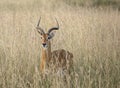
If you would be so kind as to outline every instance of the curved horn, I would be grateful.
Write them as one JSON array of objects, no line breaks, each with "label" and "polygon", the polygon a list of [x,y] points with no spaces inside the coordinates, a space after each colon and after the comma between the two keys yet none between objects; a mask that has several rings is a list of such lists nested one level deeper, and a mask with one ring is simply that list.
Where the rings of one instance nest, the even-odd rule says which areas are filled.
[{"label": "curved horn", "polygon": [[41,18],[40,16],[40,18],[37,25],[36,30],[37,28],[38,33],[43,34],[45,34],[44,30],[39,26]]},{"label": "curved horn", "polygon": [[59,24],[56,18],[55,19],[57,23],[57,27],[54,27],[48,30],[48,34],[54,30],[59,30]]}]

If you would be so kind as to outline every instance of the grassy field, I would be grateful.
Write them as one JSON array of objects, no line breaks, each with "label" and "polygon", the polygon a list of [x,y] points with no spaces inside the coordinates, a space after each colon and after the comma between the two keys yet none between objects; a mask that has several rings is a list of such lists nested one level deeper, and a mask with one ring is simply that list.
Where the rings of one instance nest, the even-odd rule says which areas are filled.
[{"label": "grassy field", "polygon": [[[28,1],[30,0],[24,0],[18,1],[14,0],[12,1],[8,0],[0,1],[0,60],[0,88],[70,88],[71,85],[74,88],[120,88],[120,13],[118,10],[106,9],[99,9],[80,7],[72,7],[68,5],[61,1],[57,3],[57,0],[53,0],[47,4],[47,0],[42,1],[34,0]],[[43,80],[40,75],[39,69],[39,65],[41,52],[41,46],[40,37],[35,28],[37,23],[40,16],[42,17],[41,24],[42,28],[46,28],[48,29],[56,25],[55,21],[55,17],[57,18],[60,25],[60,30],[56,31],[56,35],[52,41],[52,50],[54,50],[62,48],[68,50],[73,53],[74,57],[74,70],[72,75],[67,77],[67,85],[63,80],[63,79],[58,77],[53,74],[49,75],[46,79]]]}]

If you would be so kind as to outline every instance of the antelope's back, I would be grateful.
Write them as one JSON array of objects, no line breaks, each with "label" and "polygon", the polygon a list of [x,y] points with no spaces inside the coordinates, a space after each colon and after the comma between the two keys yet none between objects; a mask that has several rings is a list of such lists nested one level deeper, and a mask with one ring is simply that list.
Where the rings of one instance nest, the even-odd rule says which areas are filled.
[{"label": "antelope's back", "polygon": [[63,49],[61,49],[53,51],[51,57],[52,55],[51,60],[55,66],[58,66],[63,68],[64,69],[69,69],[70,67],[71,65],[72,67],[73,61],[73,54],[68,51],[67,51]]}]

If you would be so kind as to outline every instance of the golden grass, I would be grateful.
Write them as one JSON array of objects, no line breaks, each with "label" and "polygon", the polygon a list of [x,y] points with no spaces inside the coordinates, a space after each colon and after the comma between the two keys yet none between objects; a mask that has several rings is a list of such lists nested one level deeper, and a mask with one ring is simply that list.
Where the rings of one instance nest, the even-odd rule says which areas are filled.
[{"label": "golden grass", "polygon": [[[110,11],[84,8],[72,8],[68,6],[63,5],[58,8],[57,5],[53,9],[52,4],[50,7],[45,6],[40,8],[36,7],[28,9],[28,8],[6,9],[0,11],[0,88],[65,88],[63,87],[69,88],[70,86],[73,88],[119,88],[120,86],[120,47],[120,12],[111,10]],[[60,25],[60,30],[56,32],[54,39],[52,41],[52,50],[63,48],[72,52],[74,56],[73,61],[74,59],[74,66],[75,70],[71,76],[67,75],[67,84],[64,83],[63,79],[57,77],[53,74],[49,75],[46,80],[42,80],[40,75],[39,68],[39,64],[41,49],[40,37],[35,28],[38,20],[40,16],[42,17],[41,24],[42,28],[46,28],[48,29],[56,25],[55,20],[55,16],[58,20]]]}]

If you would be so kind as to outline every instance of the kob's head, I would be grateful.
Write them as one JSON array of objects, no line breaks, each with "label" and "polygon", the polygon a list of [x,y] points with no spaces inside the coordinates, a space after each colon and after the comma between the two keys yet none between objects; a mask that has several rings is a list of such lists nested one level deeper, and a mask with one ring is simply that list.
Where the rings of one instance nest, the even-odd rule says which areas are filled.
[{"label": "kob's head", "polygon": [[48,44],[48,41],[54,37],[53,29],[54,30],[58,30],[59,29],[59,25],[57,20],[56,18],[57,26],[57,27],[50,28],[48,31],[49,32],[44,32],[44,30],[39,26],[40,24],[41,17],[39,20],[36,28],[41,37],[42,46],[43,48],[47,48]]}]

